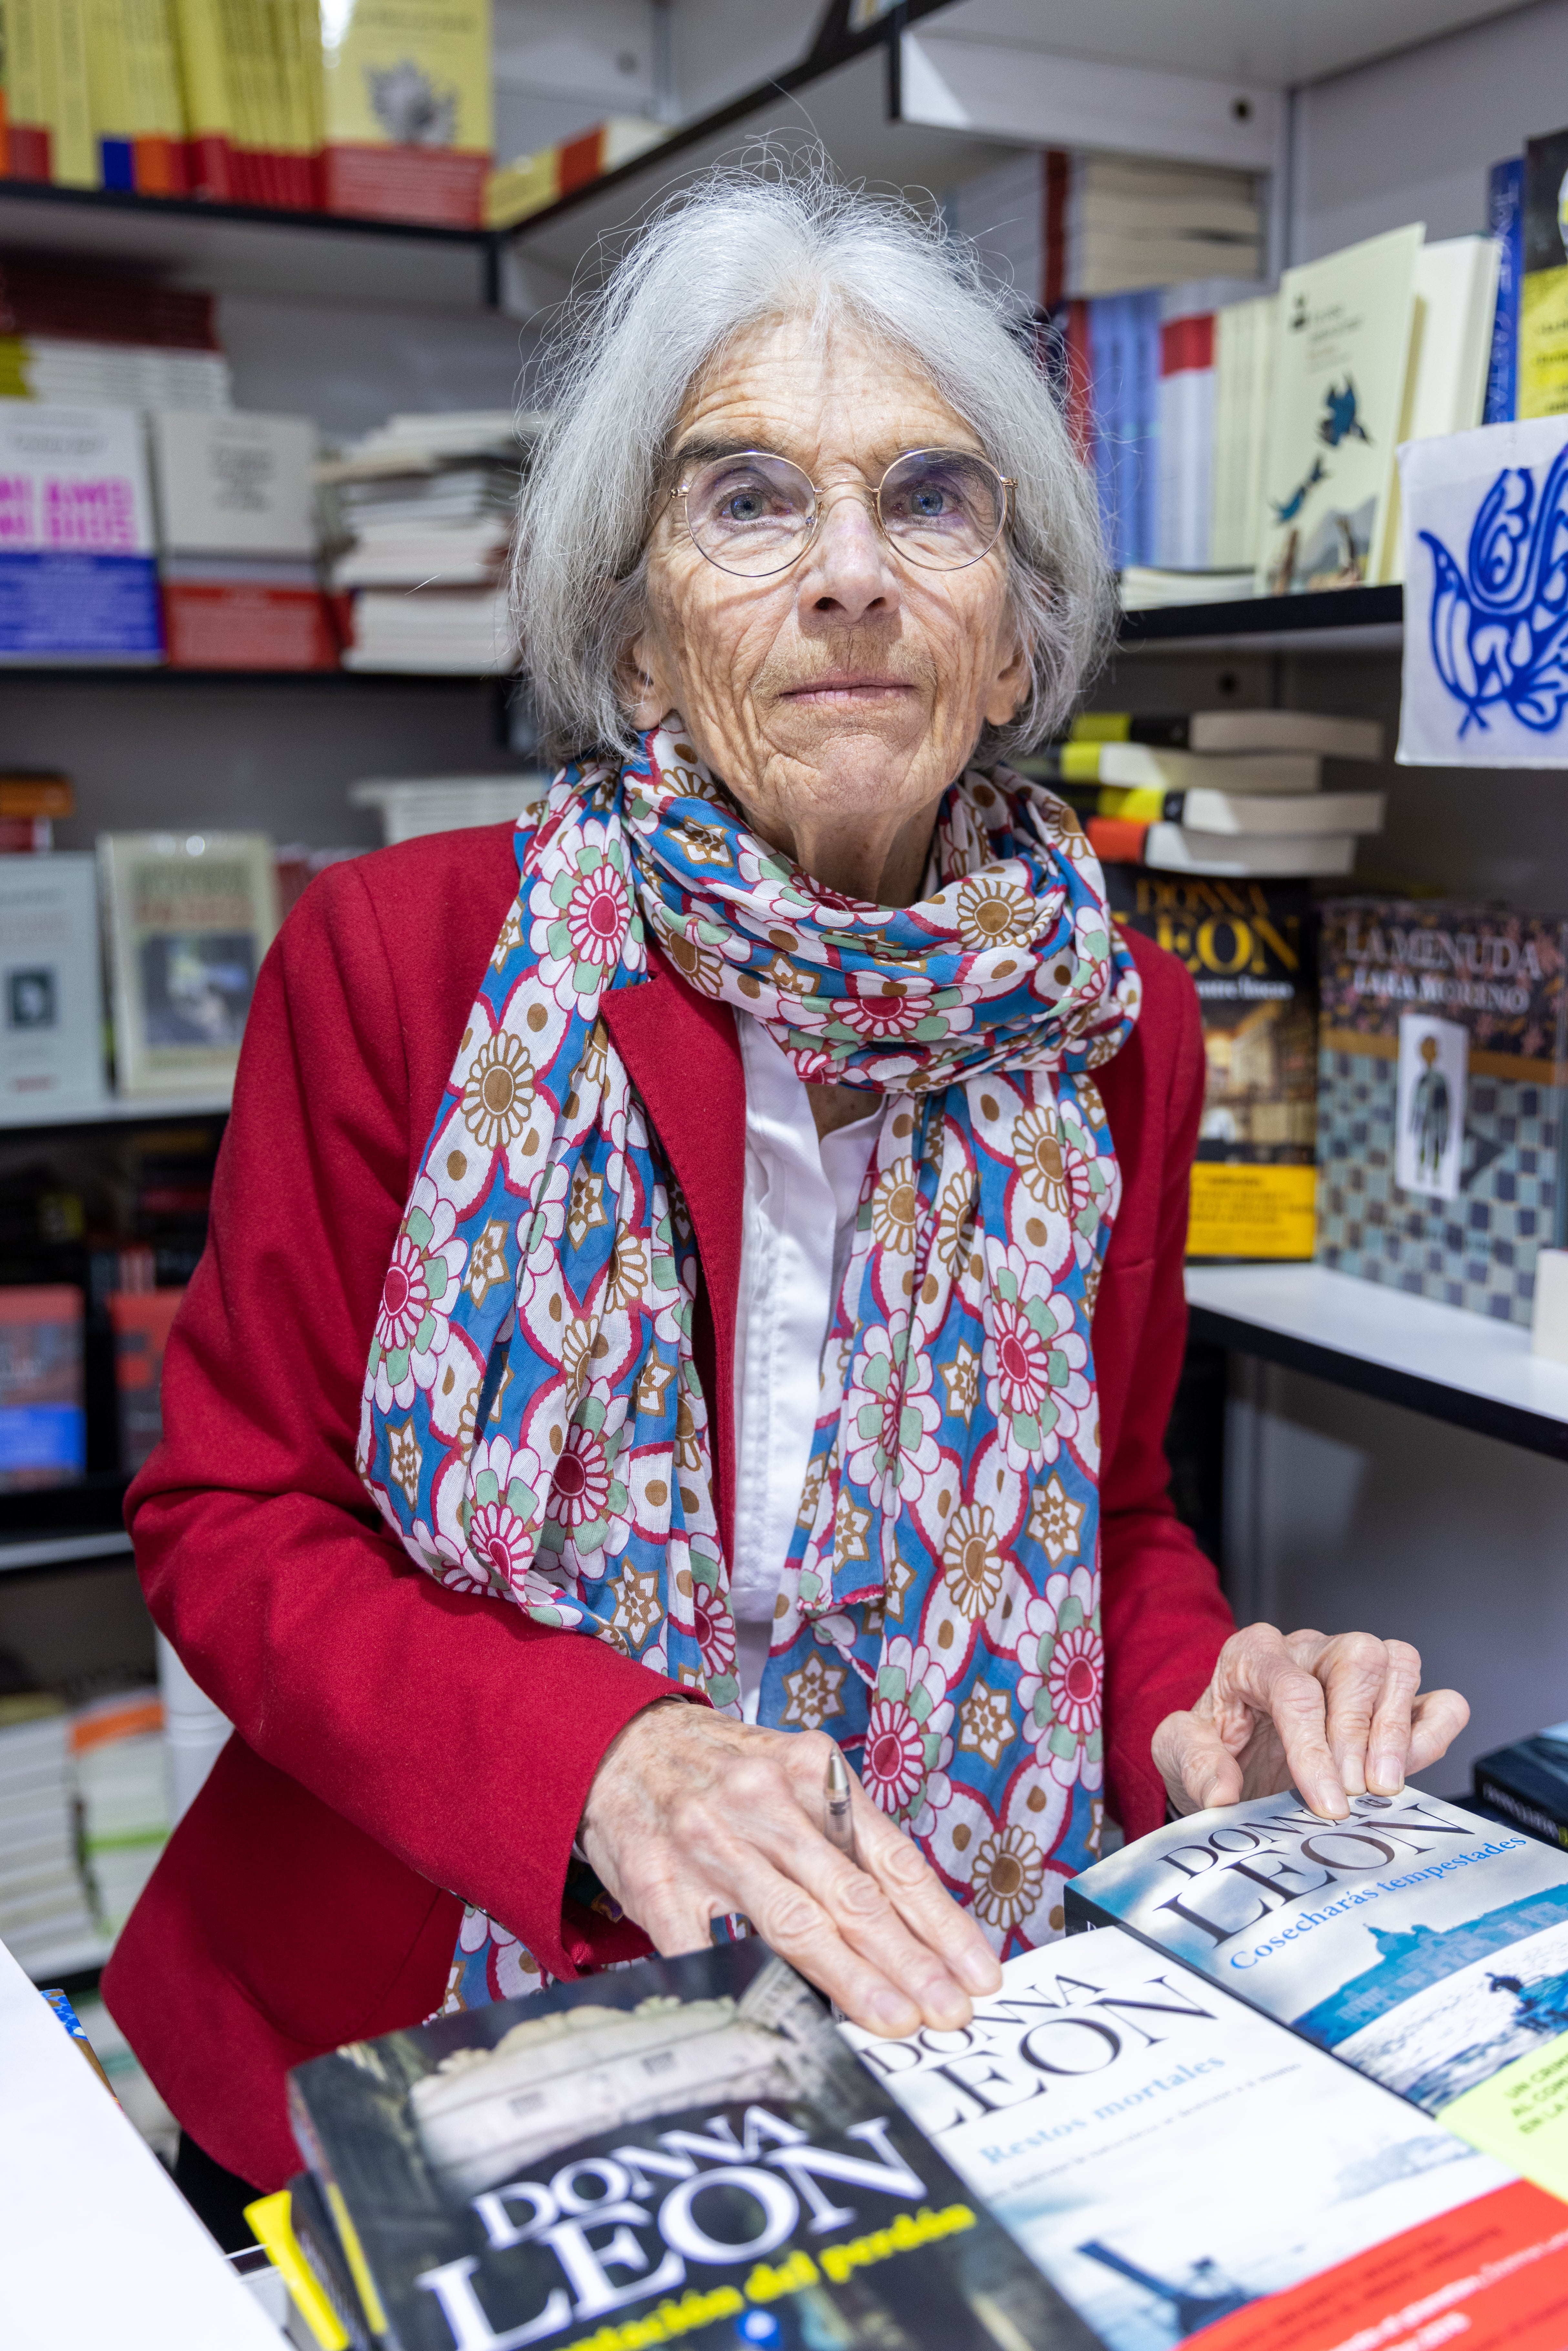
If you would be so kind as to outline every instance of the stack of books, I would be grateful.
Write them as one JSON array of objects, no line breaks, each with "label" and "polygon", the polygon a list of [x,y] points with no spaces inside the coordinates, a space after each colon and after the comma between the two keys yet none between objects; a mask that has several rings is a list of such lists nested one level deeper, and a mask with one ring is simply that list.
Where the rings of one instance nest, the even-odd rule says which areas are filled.
[{"label": "stack of books", "polygon": [[70,1746],[75,1798],[78,1811],[81,1856],[94,1917],[99,1931],[110,1941],[119,1933],[156,1864],[171,1831],[162,1704],[156,1689],[138,1689],[104,1697],[78,1709],[70,1721]]},{"label": "stack of books", "polygon": [[89,1905],[78,1865],[69,1763],[69,1719],[60,1699],[42,1691],[0,1696],[0,1938],[21,1966],[35,1973],[66,1974],[100,1964],[107,1953]]},{"label": "stack of books", "polygon": [[137,284],[90,273],[68,272],[6,260],[0,267],[0,397],[72,404],[193,411],[231,406],[233,380],[215,329],[215,298],[206,293]]},{"label": "stack of books", "polygon": [[1090,713],[1075,721],[1069,737],[1024,768],[1052,781],[1083,817],[1092,844],[1103,860],[1168,872],[1230,878],[1334,876],[1352,871],[1357,839],[1382,830],[1385,797],[1378,791],[1323,791],[1323,759],[1375,761],[1383,758],[1383,729],[1374,721],[1262,708],[1169,716]]},{"label": "stack of books", "polygon": [[289,2076],[290,2116],[306,2169],[248,2215],[284,2273],[302,2321],[320,2344],[459,2342],[567,2346],[873,2344],[936,2351],[1144,2351],[1200,2338],[1217,2351],[1479,2343],[1555,2346],[1568,2289],[1567,2125],[1552,2093],[1565,2058],[1560,1945],[1568,1903],[1568,1858],[1416,1793],[1353,1799],[1348,1819],[1325,1823],[1287,1796],[1191,1816],[1068,1883],[1067,1922],[1099,1931],[1014,1955],[963,2035],[925,2031],[894,2041],[831,2022],[824,2003],[755,1938],[464,2011],[305,2063]]},{"label": "stack of books", "polygon": [[318,537],[313,472],[319,437],[312,419],[229,411],[204,415],[163,412],[150,418],[167,653],[172,668],[312,670],[337,668],[340,652],[316,567]]},{"label": "stack of books", "polygon": [[1264,227],[1258,182],[1250,173],[1118,155],[1047,150],[1002,165],[960,185],[950,201],[957,228],[978,243],[988,262],[1033,304],[1049,311],[1064,299],[1113,295],[1199,279],[1253,279],[1262,275]]},{"label": "stack of books", "polygon": [[527,451],[544,421],[503,411],[464,414],[397,415],[318,471],[333,497],[337,549],[329,573],[332,590],[348,599],[345,665],[359,669],[476,672],[508,670],[517,664],[504,579],[519,479]]},{"label": "stack of books", "polygon": [[0,1287],[0,1493],[22,1492],[71,1483],[82,1476],[87,1458],[83,1361],[84,1293],[69,1283]]}]

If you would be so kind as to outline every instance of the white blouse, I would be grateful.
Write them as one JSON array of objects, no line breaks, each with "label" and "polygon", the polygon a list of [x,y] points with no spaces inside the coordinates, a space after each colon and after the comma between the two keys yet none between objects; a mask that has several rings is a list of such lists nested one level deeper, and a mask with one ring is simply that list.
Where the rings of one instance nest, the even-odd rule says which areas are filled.
[{"label": "white blouse", "polygon": [[735,1364],[736,1510],[730,1585],[737,1638],[737,1672],[746,1719],[755,1720],[780,1574],[792,1540],[817,1419],[821,1357],[853,1232],[857,1205],[881,1118],[880,1097],[865,1116],[819,1140],[805,1084],[758,1020],[737,1014],[746,1089],[746,1143],[742,1239]]}]

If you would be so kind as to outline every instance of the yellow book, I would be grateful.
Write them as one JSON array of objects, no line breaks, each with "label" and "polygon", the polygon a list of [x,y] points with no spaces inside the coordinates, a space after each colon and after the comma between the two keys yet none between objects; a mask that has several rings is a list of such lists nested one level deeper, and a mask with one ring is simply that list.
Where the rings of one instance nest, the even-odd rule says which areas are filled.
[{"label": "yellow book", "polygon": [[85,0],[91,128],[102,186],[160,194],[184,193],[188,185],[184,143],[185,120],[169,0]]},{"label": "yellow book", "polygon": [[220,0],[172,0],[183,110],[189,141],[192,181],[198,192],[221,201],[235,201],[237,191],[234,154],[235,126],[232,91],[223,37]]},{"label": "yellow book", "polygon": [[5,25],[12,177],[49,180],[57,184],[92,187],[98,184],[90,126],[84,0],[5,0]]},{"label": "yellow book", "polygon": [[1559,131],[1528,141],[1525,151],[1522,208],[1522,269],[1518,331],[1517,415],[1524,419],[1568,413],[1568,131]]},{"label": "yellow book", "polygon": [[322,12],[325,201],[328,211],[469,226],[481,225],[493,145],[490,0],[336,0]]}]

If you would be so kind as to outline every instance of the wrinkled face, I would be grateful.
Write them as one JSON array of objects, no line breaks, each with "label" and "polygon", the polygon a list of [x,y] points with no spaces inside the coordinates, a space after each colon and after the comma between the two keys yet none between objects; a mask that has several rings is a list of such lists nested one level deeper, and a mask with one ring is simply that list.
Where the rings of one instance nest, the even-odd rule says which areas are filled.
[{"label": "wrinkled face", "polygon": [[718,569],[693,543],[679,497],[664,503],[650,540],[646,625],[631,647],[624,688],[636,724],[646,727],[675,710],[702,756],[737,798],[755,828],[822,879],[833,879],[834,841],[860,843],[853,872],[874,878],[903,841],[922,857],[937,801],[966,763],[985,724],[1010,720],[1028,689],[1027,662],[1008,607],[1003,543],[962,570],[922,569],[897,556],[876,525],[873,493],[888,465],[904,450],[938,447],[985,455],[977,437],[907,358],[841,319],[825,336],[789,318],[739,337],[695,385],[671,445],[676,468],[687,449],[759,448],[791,459],[817,487],[823,513],[814,541],[793,569],[758,580]]}]

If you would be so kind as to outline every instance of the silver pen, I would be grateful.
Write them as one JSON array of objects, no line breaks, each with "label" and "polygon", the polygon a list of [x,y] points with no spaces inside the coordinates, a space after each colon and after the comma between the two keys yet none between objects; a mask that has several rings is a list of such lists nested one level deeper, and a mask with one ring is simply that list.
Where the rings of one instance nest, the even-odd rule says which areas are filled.
[{"label": "silver pen", "polygon": [[859,1865],[852,1818],[850,1776],[841,1752],[835,1745],[827,1762],[824,1784],[824,1834],[829,1844],[852,1863]]}]

